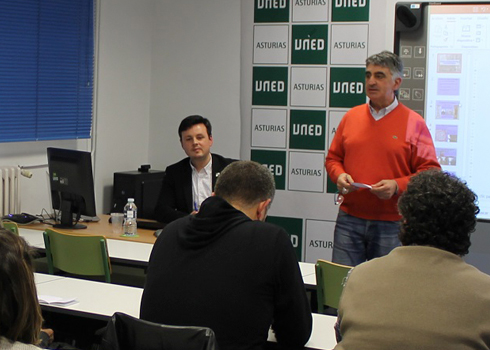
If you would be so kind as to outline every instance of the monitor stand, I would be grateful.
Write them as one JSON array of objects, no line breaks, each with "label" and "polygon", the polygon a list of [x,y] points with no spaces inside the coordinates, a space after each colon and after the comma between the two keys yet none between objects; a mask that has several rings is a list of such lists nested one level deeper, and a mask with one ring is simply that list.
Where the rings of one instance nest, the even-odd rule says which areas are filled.
[{"label": "monitor stand", "polygon": [[58,224],[53,225],[53,228],[74,229],[86,229],[87,227],[86,225],[80,224],[74,224],[73,217],[73,215],[72,202],[67,200],[62,200],[60,205],[61,215],[60,223]]}]

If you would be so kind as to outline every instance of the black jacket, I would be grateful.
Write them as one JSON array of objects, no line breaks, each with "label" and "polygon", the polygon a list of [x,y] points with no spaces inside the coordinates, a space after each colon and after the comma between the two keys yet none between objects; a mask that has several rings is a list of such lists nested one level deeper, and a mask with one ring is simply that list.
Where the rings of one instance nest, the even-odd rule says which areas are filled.
[{"label": "black jacket", "polygon": [[140,318],[153,322],[175,325],[205,326],[214,330],[220,350],[264,349],[270,326],[274,329],[278,342],[289,347],[301,347],[309,340],[312,324],[312,317],[296,256],[288,235],[283,229],[273,224],[252,220],[220,198],[215,196],[204,201],[198,214],[177,220],[167,225],[155,244],[150,259],[140,313]]},{"label": "black jacket", "polygon": [[[194,210],[193,206],[192,189],[192,171],[189,157],[167,167],[160,194],[155,210],[154,216],[156,220],[164,223],[168,223],[189,214]],[[222,157],[216,154],[212,154],[212,189],[214,190],[216,180],[222,170],[229,164],[236,160]]]}]

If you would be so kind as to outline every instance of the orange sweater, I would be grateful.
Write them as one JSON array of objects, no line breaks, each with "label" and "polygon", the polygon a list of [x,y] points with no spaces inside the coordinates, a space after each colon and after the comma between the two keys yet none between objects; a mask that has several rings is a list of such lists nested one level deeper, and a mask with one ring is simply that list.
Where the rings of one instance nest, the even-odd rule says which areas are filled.
[{"label": "orange sweater", "polygon": [[355,182],[373,184],[384,179],[394,179],[398,185],[398,194],[387,200],[380,199],[367,189],[360,189],[345,196],[341,209],[353,216],[370,220],[396,221],[400,219],[397,208],[398,195],[406,189],[410,177],[416,173],[432,167],[440,167],[436,157],[433,141],[423,118],[415,112],[400,104],[391,112],[378,121],[371,116],[368,103],[353,108],[345,114],[339,125],[329,150],[325,164],[329,177],[336,184],[338,176],[343,173],[349,173]]}]

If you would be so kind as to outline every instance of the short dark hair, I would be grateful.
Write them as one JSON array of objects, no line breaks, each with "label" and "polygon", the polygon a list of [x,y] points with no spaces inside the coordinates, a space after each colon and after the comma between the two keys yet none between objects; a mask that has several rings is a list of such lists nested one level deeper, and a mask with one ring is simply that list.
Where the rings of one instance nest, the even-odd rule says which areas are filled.
[{"label": "short dark hair", "polygon": [[400,240],[403,245],[415,245],[430,246],[445,250],[461,256],[466,255],[471,244],[470,237],[476,226],[476,216],[479,212],[476,194],[469,189],[466,184],[455,176],[437,169],[432,169],[422,172],[412,177],[405,192],[401,196],[398,202],[399,211],[402,217]]},{"label": "short dark hair", "polygon": [[394,79],[398,77],[403,78],[403,63],[399,57],[395,54],[389,51],[385,50],[377,54],[372,55],[366,59],[366,67],[369,65],[375,65],[388,68],[392,74]]},{"label": "short dark hair", "polygon": [[207,130],[208,136],[212,136],[212,127],[210,121],[206,118],[203,117],[199,115],[192,115],[183,119],[180,124],[178,130],[179,135],[179,139],[182,139],[182,132],[186,131],[187,130],[193,126],[199,124],[204,124]]},{"label": "short dark hair", "polygon": [[42,324],[42,317],[37,295],[33,272],[33,267],[31,249],[23,239],[10,231],[0,227],[0,335],[14,342],[19,341],[28,344],[37,344]]},{"label": "short dark hair", "polygon": [[217,180],[215,187],[215,195],[220,197],[231,203],[239,203],[247,209],[258,203],[268,199],[273,199],[275,192],[275,184],[274,179],[269,169],[263,165],[253,161],[237,161],[228,165],[221,173]]}]

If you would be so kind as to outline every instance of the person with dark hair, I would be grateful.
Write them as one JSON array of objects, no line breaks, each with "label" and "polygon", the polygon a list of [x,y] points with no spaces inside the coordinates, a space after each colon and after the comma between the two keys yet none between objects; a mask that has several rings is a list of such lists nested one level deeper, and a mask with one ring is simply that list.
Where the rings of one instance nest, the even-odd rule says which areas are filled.
[{"label": "person with dark hair", "polygon": [[220,350],[233,350],[244,349],[257,350],[266,348],[269,328],[274,330],[278,343],[290,348],[302,348],[311,335],[312,317],[296,255],[288,235],[284,229],[264,221],[275,192],[274,178],[268,169],[262,165],[251,161],[237,161],[227,166],[222,172],[216,183],[215,195],[205,200],[197,214],[185,217],[168,224],[158,238],[152,251],[147,272],[147,277],[141,303],[140,317],[151,322],[185,326],[205,326],[214,330]]},{"label": "person with dark hair", "polygon": [[164,223],[168,223],[179,218],[190,214],[194,214],[198,211],[203,200],[210,196],[214,188],[217,178],[222,170],[235,160],[209,153],[213,143],[212,126],[208,119],[198,115],[192,115],[183,119],[178,128],[178,132],[181,145],[188,157],[166,168],[164,180],[154,215],[156,220]]},{"label": "person with dark hair", "polygon": [[387,50],[369,57],[366,61],[365,88],[369,103],[354,107],[345,114],[337,129],[326,158],[325,165],[330,179],[337,185],[339,210],[335,228],[332,261],[344,265],[354,266],[365,261],[385,255],[401,244],[398,238],[400,217],[395,203],[406,188],[410,177],[419,172],[431,168],[440,168],[431,136],[423,118],[415,112],[398,102],[395,94],[402,82],[403,64],[398,56]]},{"label": "person with dark hair", "polygon": [[0,349],[38,349],[39,339],[42,322],[42,317],[40,307],[38,302],[36,288],[34,280],[32,260],[29,247],[22,238],[5,229],[0,228],[0,342]]},{"label": "person with dark hair", "polygon": [[490,319],[487,313],[490,308],[490,276],[467,264],[461,257],[468,253],[470,245],[470,234],[475,230],[478,208],[476,195],[459,179],[447,173],[436,170],[427,170],[412,177],[405,192],[400,197],[398,205],[402,217],[400,239],[403,246],[396,248],[386,256],[360,264],[352,270],[344,287],[340,302],[337,327],[339,341],[335,350],[352,349],[375,350],[434,349],[490,349]]}]

